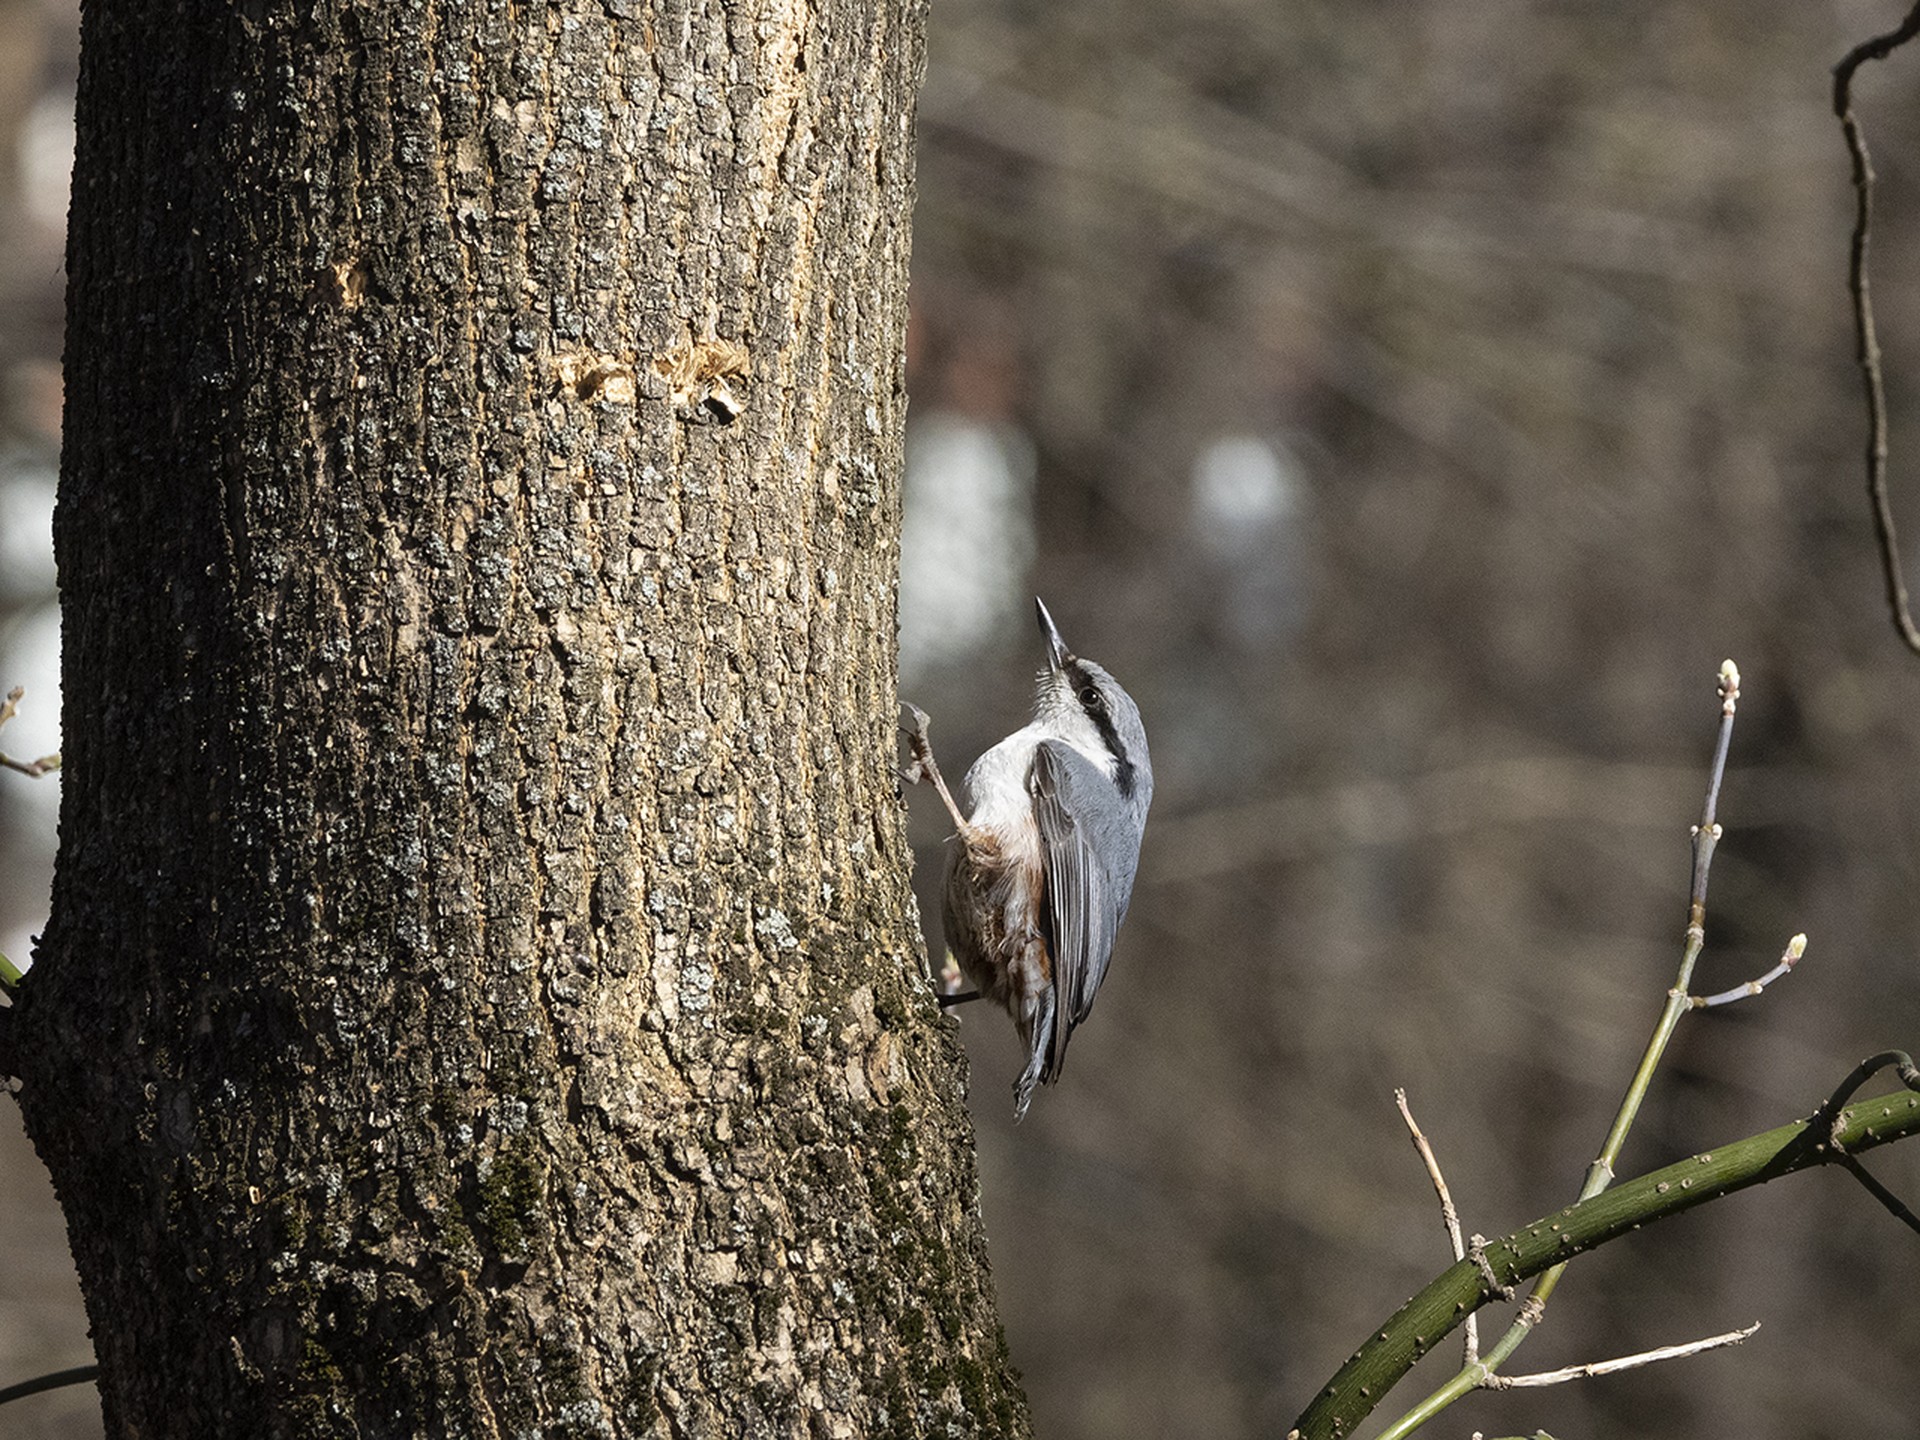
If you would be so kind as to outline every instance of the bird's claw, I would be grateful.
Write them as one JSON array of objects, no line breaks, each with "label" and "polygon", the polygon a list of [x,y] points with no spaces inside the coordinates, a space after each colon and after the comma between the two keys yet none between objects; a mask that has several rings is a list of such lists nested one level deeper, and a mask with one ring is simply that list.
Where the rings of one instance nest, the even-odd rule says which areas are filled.
[{"label": "bird's claw", "polygon": [[931,752],[928,734],[929,717],[925,711],[909,702],[901,702],[907,718],[901,720],[900,728],[908,737],[912,757],[898,771],[899,780],[905,785],[916,785],[931,778],[927,762]]}]

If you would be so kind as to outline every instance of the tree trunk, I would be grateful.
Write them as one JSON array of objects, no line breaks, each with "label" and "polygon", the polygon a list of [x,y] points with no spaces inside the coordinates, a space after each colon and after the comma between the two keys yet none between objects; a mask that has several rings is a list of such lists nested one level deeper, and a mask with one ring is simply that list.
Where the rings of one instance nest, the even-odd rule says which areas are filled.
[{"label": "tree trunk", "polygon": [[68,424],[57,537],[66,610],[65,794],[54,915],[10,1027],[25,1116],[64,1203],[98,1348],[109,1435],[820,1436],[1025,1433],[1028,1420],[992,1309],[959,1047],[927,994],[895,782],[894,602],[913,99],[923,55],[919,0],[688,7],[675,0],[423,0],[402,6],[339,0],[93,0],[86,9],[69,269]]}]

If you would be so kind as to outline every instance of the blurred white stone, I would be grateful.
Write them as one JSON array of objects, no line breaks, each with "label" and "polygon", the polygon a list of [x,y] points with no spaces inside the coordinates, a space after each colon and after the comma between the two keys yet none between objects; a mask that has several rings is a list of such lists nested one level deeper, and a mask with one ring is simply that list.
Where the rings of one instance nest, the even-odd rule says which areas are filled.
[{"label": "blurred white stone", "polygon": [[[56,479],[52,469],[39,465],[24,465],[0,471],[0,599],[17,604],[54,593],[56,577],[52,536],[52,518],[55,499]],[[0,684],[0,694],[13,683]]]},{"label": "blurred white stone", "polygon": [[1224,557],[1242,556],[1270,542],[1272,533],[1288,523],[1298,507],[1301,487],[1298,465],[1291,453],[1264,439],[1247,435],[1227,435],[1215,440],[1200,453],[1193,471],[1192,524],[1196,535],[1207,548]]},{"label": "blurred white stone", "polygon": [[1304,609],[1308,491],[1304,471],[1294,453],[1281,442],[1247,434],[1226,434],[1212,441],[1198,456],[1193,470],[1189,522],[1202,561],[1215,577],[1221,632],[1248,649],[1269,651],[1300,623]]},{"label": "blurred white stone", "polygon": [[64,230],[68,214],[71,174],[75,147],[74,98],[70,89],[47,94],[33,105],[21,127],[18,141],[23,203],[29,214],[41,224],[55,230]]},{"label": "blurred white stone", "polygon": [[1027,624],[1027,577],[1034,555],[1033,493],[1035,461],[1031,444],[1019,430],[937,410],[909,420],[904,484],[900,605],[902,677],[909,684],[933,670],[967,658],[1005,634]]}]

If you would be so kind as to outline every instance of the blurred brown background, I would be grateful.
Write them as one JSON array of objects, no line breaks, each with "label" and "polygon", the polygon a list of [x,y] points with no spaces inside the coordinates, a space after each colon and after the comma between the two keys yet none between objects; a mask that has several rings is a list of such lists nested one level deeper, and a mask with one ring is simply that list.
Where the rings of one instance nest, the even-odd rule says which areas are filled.
[{"label": "blurred brown background", "polygon": [[[1443,1158],[1467,1229],[1495,1235],[1567,1202],[1599,1144],[1677,961],[1721,658],[1746,674],[1698,989],[1721,989],[1768,968],[1796,929],[1813,937],[1806,964],[1763,999],[1687,1019],[1624,1158],[1627,1174],[1803,1114],[1866,1052],[1920,1043],[1915,954],[1920,669],[1886,624],[1860,475],[1864,432],[1843,274],[1852,192],[1828,93],[1831,62],[1901,14],[1885,4],[1236,3],[1232,0],[938,0],[922,111],[902,689],[930,711],[950,771],[1021,721],[1039,649],[1027,597],[1044,593],[1071,644],[1114,669],[1147,714],[1159,787],[1138,891],[1111,978],[1062,1082],[1011,1127],[1012,1035],[995,1014],[958,1011],[973,1054],[986,1212],[1008,1336],[1048,1439],[1276,1435],[1364,1334],[1448,1259],[1432,1195],[1391,1103],[1403,1085]],[[1578,1262],[1517,1369],[1548,1368],[1765,1322],[1744,1348],[1631,1375],[1465,1402],[1431,1433],[1796,1437],[1908,1432],[1920,1407],[1920,1244],[1847,1179],[1823,1172],[1734,1198]],[[47,583],[15,538],[40,529],[57,406],[60,154],[76,30],[69,0],[0,0],[0,476],[5,492],[0,681],[32,680]],[[1920,537],[1919,47],[1864,72],[1857,88],[1883,182],[1875,280],[1888,359],[1897,500]],[[0,1381],[85,1360],[84,1330],[43,1176],[0,1105]],[[1,776],[7,952],[39,922],[53,822],[31,782]],[[98,1433],[86,1391],[13,1406],[0,1432],[34,1438]],[[942,825],[930,795],[912,795],[929,901]],[[1920,1196],[1920,1155],[1897,1147],[1872,1163],[1909,1200]],[[1444,1376],[1442,1359],[1406,1386],[1407,1405]]]}]

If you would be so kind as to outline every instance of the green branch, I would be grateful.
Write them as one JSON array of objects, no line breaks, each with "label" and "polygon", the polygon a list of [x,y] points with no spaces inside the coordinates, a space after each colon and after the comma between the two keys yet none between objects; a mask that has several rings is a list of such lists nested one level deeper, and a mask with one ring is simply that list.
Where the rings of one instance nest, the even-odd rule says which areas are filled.
[{"label": "green branch", "polygon": [[1485,1270],[1473,1257],[1456,1263],[1409,1300],[1347,1362],[1297,1420],[1288,1440],[1333,1440],[1350,1435],[1409,1369],[1474,1311],[1506,1289],[1629,1232],[1733,1192],[1815,1166],[1838,1163],[1920,1131],[1920,1094],[1907,1089],[1845,1106],[1828,1125],[1825,1105],[1814,1117],[1720,1147],[1615,1186],[1484,1246]]}]

